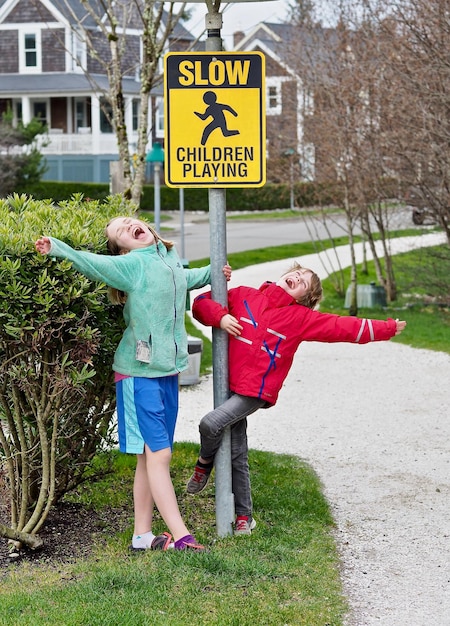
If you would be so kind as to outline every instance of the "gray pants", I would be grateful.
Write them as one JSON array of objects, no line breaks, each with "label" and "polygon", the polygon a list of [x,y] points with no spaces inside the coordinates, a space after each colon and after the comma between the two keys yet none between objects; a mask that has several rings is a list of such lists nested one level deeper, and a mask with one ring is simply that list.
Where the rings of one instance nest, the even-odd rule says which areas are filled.
[{"label": "gray pants", "polygon": [[264,400],[256,398],[233,394],[229,399],[202,418],[199,427],[201,439],[200,456],[206,459],[213,459],[220,446],[225,428],[230,427],[231,439],[232,488],[234,495],[236,516],[245,515],[252,519],[252,506],[251,489],[248,459],[247,426],[247,416],[266,405]]}]

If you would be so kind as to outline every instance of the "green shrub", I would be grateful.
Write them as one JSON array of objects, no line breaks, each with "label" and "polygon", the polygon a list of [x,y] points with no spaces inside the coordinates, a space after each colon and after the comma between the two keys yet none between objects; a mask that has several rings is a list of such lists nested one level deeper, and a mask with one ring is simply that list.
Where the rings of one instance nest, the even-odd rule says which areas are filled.
[{"label": "green shrub", "polygon": [[132,215],[136,208],[118,196],[108,198],[105,202],[86,202],[80,195],[59,204],[16,195],[0,201],[0,466],[7,474],[10,499],[11,528],[33,534],[41,527],[51,505],[65,493],[83,480],[88,463],[103,445],[112,443],[112,419],[115,406],[112,371],[113,354],[122,330],[122,309],[108,304],[105,285],[93,283],[71,268],[71,262],[38,255],[33,242],[41,235],[53,235],[75,247],[106,253],[104,227],[110,218],[117,215]]}]

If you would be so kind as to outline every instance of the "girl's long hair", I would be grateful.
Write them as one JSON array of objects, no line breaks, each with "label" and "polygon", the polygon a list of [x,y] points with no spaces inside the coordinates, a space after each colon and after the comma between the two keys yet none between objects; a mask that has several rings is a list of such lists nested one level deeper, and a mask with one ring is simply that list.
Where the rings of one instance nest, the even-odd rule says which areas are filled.
[{"label": "girl's long hair", "polygon": [[[108,287],[108,299],[114,304],[125,304],[127,297],[127,293],[112,287]],[[155,240],[155,246],[160,242],[165,246],[168,251],[172,249],[174,245],[172,241],[163,239],[156,231],[153,227],[148,224],[146,224],[150,231],[153,235]],[[116,241],[113,241],[107,238],[107,249],[110,255],[114,256],[127,253],[128,252],[120,248]],[[109,221],[105,229],[106,238],[109,225],[117,218],[114,218]]]}]

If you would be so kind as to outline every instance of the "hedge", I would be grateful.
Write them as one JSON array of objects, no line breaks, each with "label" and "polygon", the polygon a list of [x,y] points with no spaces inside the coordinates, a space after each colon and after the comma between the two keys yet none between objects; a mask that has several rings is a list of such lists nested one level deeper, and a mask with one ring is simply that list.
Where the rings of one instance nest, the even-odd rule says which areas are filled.
[{"label": "hedge", "polygon": [[[258,211],[282,209],[290,207],[290,190],[289,185],[268,183],[260,188],[229,188],[226,192],[227,209],[234,211]],[[109,185],[104,183],[87,183],[43,181],[17,190],[18,193],[24,193],[38,200],[49,199],[59,202],[70,199],[75,193],[82,193],[85,198],[103,202],[110,194]],[[308,206],[333,204],[336,198],[336,194],[331,185],[326,186],[313,183],[303,182],[295,184],[294,190],[296,205],[300,207]],[[184,207],[186,211],[208,211],[208,188],[185,188],[184,193]],[[177,210],[179,206],[179,189],[162,185],[160,189],[161,205],[162,210]],[[144,210],[152,211],[154,207],[154,185],[145,185],[140,206]]]}]

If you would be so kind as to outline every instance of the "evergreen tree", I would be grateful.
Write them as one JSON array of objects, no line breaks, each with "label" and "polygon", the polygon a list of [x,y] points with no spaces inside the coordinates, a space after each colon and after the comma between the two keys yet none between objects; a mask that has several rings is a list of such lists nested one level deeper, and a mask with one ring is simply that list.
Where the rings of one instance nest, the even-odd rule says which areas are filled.
[{"label": "evergreen tree", "polygon": [[5,197],[19,188],[25,183],[38,183],[46,169],[43,158],[37,147],[37,136],[46,132],[46,127],[38,119],[33,119],[26,125],[21,122],[14,127],[12,112],[8,111],[2,115],[0,122],[0,197]]}]

